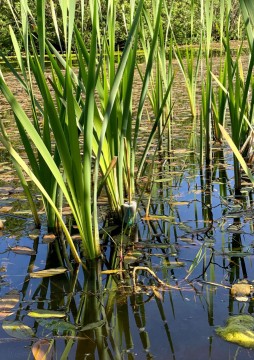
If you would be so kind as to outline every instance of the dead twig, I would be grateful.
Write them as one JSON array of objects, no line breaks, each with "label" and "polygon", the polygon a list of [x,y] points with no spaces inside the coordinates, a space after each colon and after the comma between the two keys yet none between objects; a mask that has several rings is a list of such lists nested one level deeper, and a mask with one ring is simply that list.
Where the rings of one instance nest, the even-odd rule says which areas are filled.
[{"label": "dead twig", "polygon": [[172,289],[180,290],[181,289],[177,286],[174,286],[166,283],[161,280],[155,273],[154,271],[149,268],[145,266],[136,266],[135,268],[134,266],[133,273],[132,272],[133,279],[134,291],[138,290],[137,289],[136,279],[136,275],[137,271],[143,270],[149,272],[157,281],[161,286]]}]

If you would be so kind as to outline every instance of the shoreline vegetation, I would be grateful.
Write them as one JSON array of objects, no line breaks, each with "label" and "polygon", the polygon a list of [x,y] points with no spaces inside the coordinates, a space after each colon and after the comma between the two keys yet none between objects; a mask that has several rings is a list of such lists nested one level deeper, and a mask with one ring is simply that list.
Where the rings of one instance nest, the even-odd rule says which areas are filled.
[{"label": "shoreline vegetation", "polygon": [[[242,51],[248,51],[249,49],[247,40],[242,41],[240,40],[231,40],[230,42],[230,46],[232,51],[236,51],[239,47],[240,46],[242,47]],[[221,56],[221,45],[219,41],[215,42],[212,42],[210,46],[211,54],[211,56],[214,56],[213,51],[219,51],[217,56]],[[178,48],[184,52],[187,49],[191,49],[198,51],[199,49],[199,45],[192,44],[187,44],[183,45],[179,45]],[[17,63],[17,57],[14,55],[9,55],[5,58],[11,63]],[[138,59],[138,57],[143,58],[145,54],[144,50],[139,49],[136,54]],[[116,58],[122,55],[122,51],[118,50],[115,50],[114,53],[115,58]],[[6,65],[6,61],[0,58],[0,65],[2,65],[4,70]],[[46,54],[45,56],[45,63],[49,63],[50,65],[50,59]],[[72,55],[72,61],[73,61],[77,60],[77,56],[74,52]],[[25,59],[26,55],[21,53],[22,60],[23,59]],[[222,48],[222,54],[223,54],[227,53]],[[66,58],[66,54],[62,53],[63,58]],[[176,58],[173,54],[173,59],[177,59]],[[97,53],[97,57],[101,56]],[[56,58],[57,57],[53,55],[53,57],[55,57]],[[168,51],[170,50],[169,48]]]}]

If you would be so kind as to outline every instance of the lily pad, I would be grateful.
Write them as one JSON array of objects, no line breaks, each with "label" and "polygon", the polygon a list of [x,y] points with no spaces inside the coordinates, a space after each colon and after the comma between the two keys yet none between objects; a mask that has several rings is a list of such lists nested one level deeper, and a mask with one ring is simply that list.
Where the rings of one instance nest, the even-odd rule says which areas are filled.
[{"label": "lily pad", "polygon": [[220,336],[227,341],[238,344],[238,345],[246,347],[254,347],[254,318],[250,315],[240,315],[236,316],[229,317],[226,327],[220,327],[216,329],[216,333]]},{"label": "lily pad", "polygon": [[3,329],[9,336],[14,337],[20,339],[26,339],[30,338],[34,336],[34,333],[32,329],[28,326],[19,321],[9,321],[5,320],[2,325]]}]

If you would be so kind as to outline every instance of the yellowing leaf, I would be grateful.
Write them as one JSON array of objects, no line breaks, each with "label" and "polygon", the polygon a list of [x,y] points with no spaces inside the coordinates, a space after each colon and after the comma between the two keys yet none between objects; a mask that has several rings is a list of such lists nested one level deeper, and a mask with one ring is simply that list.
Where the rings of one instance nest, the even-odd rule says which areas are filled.
[{"label": "yellowing leaf", "polygon": [[64,312],[60,311],[47,310],[41,309],[36,309],[38,310],[30,311],[29,311],[27,315],[34,318],[62,318],[66,316],[66,314]]},{"label": "yellowing leaf", "polygon": [[152,288],[154,294],[158,299],[162,301],[163,299],[162,293],[155,287]]},{"label": "yellowing leaf", "polygon": [[124,270],[116,269],[114,270],[107,270],[101,271],[101,274],[116,274],[122,272],[124,272]]},{"label": "yellowing leaf", "polygon": [[67,270],[66,268],[62,267],[57,267],[59,268],[54,268],[43,270],[38,271],[30,273],[30,277],[33,278],[40,278],[49,277],[65,273]]},{"label": "yellowing leaf", "polygon": [[53,348],[54,340],[50,340],[42,339],[32,345],[32,353],[34,357],[35,360],[51,360],[53,357]]}]

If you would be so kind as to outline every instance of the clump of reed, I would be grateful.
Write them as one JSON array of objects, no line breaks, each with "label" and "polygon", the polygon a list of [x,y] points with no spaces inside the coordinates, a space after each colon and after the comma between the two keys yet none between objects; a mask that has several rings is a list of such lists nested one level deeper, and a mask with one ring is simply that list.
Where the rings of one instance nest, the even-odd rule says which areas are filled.
[{"label": "clump of reed", "polygon": [[[114,0],[107,1],[106,25],[102,28],[101,2],[94,0],[89,1],[92,30],[89,45],[84,40],[82,29],[76,26],[75,21],[77,1],[65,3],[59,2],[61,13],[61,28],[56,16],[55,3],[51,2],[52,17],[61,51],[56,49],[50,42],[46,35],[45,1],[37,1],[37,12],[33,15],[26,0],[21,0],[21,23],[9,2],[22,41],[23,53],[20,48],[17,37],[10,25],[10,34],[18,65],[18,70],[2,55],[6,65],[27,93],[32,111],[32,118],[28,116],[15,96],[5,82],[3,72],[0,77],[0,88],[11,107],[28,160],[27,164],[15,149],[2,122],[0,139],[10,154],[22,178],[25,172],[38,188],[42,195],[49,229],[57,233],[63,231],[76,262],[80,263],[81,259],[62,217],[63,202],[67,202],[82,239],[81,246],[82,254],[89,259],[97,258],[100,254],[100,246],[97,201],[103,187],[105,187],[110,208],[120,222],[124,221],[123,206],[132,206],[132,201],[135,194],[135,175],[137,144],[139,135],[139,129],[154,64],[159,53],[158,38],[162,43],[161,12],[163,0],[154,3],[154,16],[145,10],[143,1],[130,1],[130,25],[126,25],[126,41],[122,54],[115,55],[116,5]],[[150,46],[144,49],[146,60],[144,76],[140,74],[142,82],[137,114],[133,115],[133,102],[132,91],[137,60],[137,51],[141,36],[145,42],[145,33],[141,23],[145,20],[149,22],[149,34]],[[163,76],[165,80],[165,90],[157,105],[156,124],[160,121],[172,84],[164,71]],[[157,125],[155,125],[143,155],[144,160]],[[28,193],[32,205],[32,195]],[[33,215],[37,217],[35,206]],[[130,225],[133,219],[127,219]],[[82,0],[79,5],[84,8]],[[59,37],[63,33],[63,41]],[[165,53],[162,60],[166,61]],[[28,185],[23,181],[24,187]]]}]

